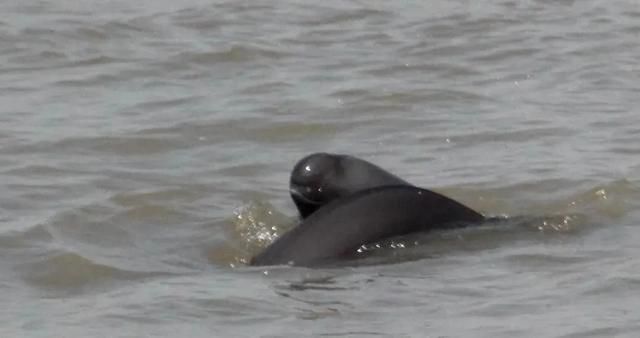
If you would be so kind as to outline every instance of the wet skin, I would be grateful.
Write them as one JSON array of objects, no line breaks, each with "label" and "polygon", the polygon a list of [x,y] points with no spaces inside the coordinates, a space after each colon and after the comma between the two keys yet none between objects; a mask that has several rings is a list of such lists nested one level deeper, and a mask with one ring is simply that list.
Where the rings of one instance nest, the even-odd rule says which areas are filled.
[{"label": "wet skin", "polygon": [[407,185],[386,186],[363,190],[342,198],[333,200],[312,214],[291,230],[280,237],[262,252],[251,260],[250,265],[271,265],[288,264],[308,266],[327,263],[340,258],[354,254],[361,245],[397,236],[436,229],[445,229],[465,226],[471,224],[478,224],[484,220],[483,216],[463,205],[446,197],[431,191]]}]

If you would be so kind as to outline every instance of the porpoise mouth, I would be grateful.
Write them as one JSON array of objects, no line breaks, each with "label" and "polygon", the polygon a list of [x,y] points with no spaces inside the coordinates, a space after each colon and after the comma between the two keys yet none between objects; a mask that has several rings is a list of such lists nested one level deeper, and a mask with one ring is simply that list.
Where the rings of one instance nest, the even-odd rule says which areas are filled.
[{"label": "porpoise mouth", "polygon": [[309,187],[299,186],[300,185],[291,184],[289,189],[290,193],[293,197],[293,198],[309,204],[317,205],[321,205],[321,201],[320,201],[309,199],[305,193],[310,193],[314,190],[313,189]]}]

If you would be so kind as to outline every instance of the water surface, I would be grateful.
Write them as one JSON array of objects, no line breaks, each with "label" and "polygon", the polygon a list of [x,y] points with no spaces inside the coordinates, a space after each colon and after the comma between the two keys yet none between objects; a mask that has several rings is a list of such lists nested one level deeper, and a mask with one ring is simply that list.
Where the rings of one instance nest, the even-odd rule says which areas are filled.
[{"label": "water surface", "polygon": [[[640,4],[636,1],[440,1],[391,3],[383,1],[186,1],[90,2],[13,0],[0,4],[0,103],[0,288],[4,305],[0,311],[1,337],[319,337],[323,336],[460,337],[637,337],[640,282],[640,119]],[[415,184],[442,192],[488,215],[533,216],[526,222],[421,235],[376,252],[369,264],[316,269],[282,267],[250,269],[241,263],[295,223],[295,210],[287,191],[288,174],[296,160],[315,150],[347,153],[368,159]]]}]

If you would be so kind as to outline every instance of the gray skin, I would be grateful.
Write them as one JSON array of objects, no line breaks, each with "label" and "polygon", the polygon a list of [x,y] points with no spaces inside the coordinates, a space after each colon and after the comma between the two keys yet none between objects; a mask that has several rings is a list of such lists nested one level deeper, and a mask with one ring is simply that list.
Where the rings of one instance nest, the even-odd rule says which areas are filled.
[{"label": "gray skin", "polygon": [[[347,155],[324,153],[314,153],[303,158],[293,168],[290,179],[290,194],[303,219],[307,217],[324,205],[334,200],[365,190],[377,187],[399,185],[414,186],[406,181],[365,160],[352,156]],[[469,208],[466,213],[477,213]],[[455,221],[456,215],[452,213],[451,218]],[[457,202],[450,200],[452,204]],[[435,193],[428,191],[431,195]]]},{"label": "gray skin", "polygon": [[412,186],[411,184],[369,162],[352,156],[326,153],[314,153],[303,158],[294,166],[290,179],[290,194],[303,219],[307,217],[324,205],[336,199],[364,190],[380,186],[401,185]]},{"label": "gray skin", "polygon": [[352,156],[324,153],[315,153],[304,158],[295,165],[291,175],[290,184],[291,196],[303,219],[299,225],[283,235],[250,261],[250,265],[274,265],[279,264],[314,265],[353,254],[362,245],[397,236],[434,229],[445,229],[481,223],[486,219],[480,214],[456,201],[434,192],[416,187],[379,167],[369,162]]},{"label": "gray skin", "polygon": [[485,219],[482,215],[455,201],[431,191],[408,185],[397,185],[377,187],[356,192],[343,198],[333,200],[307,217],[299,225],[283,235],[250,261],[250,265],[275,265],[286,264],[310,266],[328,263],[336,259],[354,254],[361,245],[378,241],[386,238],[435,229],[446,229],[465,226],[474,223],[478,224]]}]

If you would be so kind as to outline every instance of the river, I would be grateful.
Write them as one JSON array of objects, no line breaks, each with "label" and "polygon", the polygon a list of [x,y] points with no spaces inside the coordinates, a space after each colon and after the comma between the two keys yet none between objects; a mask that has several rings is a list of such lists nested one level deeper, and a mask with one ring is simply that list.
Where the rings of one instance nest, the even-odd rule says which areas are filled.
[{"label": "river", "polygon": [[[0,8],[0,123],[0,337],[196,337],[637,337],[640,329],[640,4],[637,0],[375,1],[83,1],[5,1]],[[350,154],[367,159],[413,183],[448,195],[487,215],[528,220],[511,224],[424,234],[381,250],[371,262],[315,268],[287,267],[247,267],[243,262],[296,222],[296,211],[288,195],[288,175],[298,158],[320,151]]]}]

